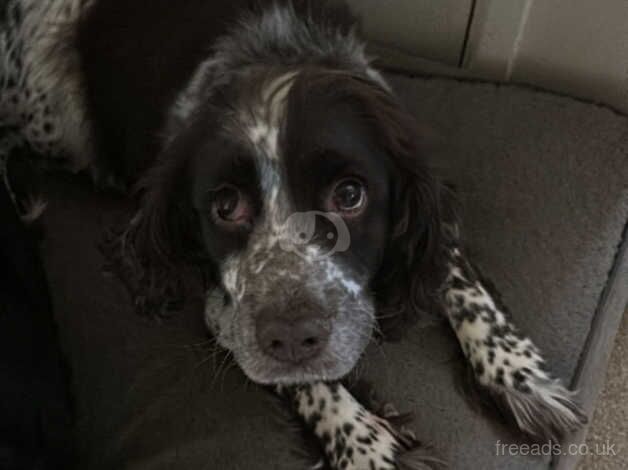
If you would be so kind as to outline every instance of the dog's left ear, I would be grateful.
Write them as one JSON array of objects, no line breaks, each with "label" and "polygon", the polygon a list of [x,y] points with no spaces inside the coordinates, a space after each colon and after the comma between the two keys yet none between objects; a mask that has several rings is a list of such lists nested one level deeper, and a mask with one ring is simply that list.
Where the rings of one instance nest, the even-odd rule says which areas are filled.
[{"label": "dog's left ear", "polygon": [[136,191],[139,201],[139,208],[130,222],[119,230],[109,235],[103,250],[109,262],[109,269],[125,284],[131,295],[137,312],[151,316],[163,316],[181,308],[185,294],[185,278],[199,266],[200,242],[197,238],[201,232],[187,191],[188,173],[188,153],[176,140],[170,143],[157,162],[137,184]]},{"label": "dog's left ear", "polygon": [[371,98],[367,101],[369,118],[377,127],[377,135],[383,148],[391,160],[393,171],[390,212],[390,231],[383,263],[373,283],[376,299],[380,325],[385,334],[394,335],[425,312],[437,312],[441,304],[439,300],[440,290],[446,276],[449,249],[453,240],[456,221],[451,190],[436,177],[425,162],[425,144],[419,127],[415,120],[388,91],[380,89],[371,93]]}]

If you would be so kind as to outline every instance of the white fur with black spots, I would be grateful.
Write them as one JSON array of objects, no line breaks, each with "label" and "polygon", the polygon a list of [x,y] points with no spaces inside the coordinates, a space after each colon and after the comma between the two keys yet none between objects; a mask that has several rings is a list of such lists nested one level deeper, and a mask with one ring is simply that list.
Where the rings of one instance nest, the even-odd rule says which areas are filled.
[{"label": "white fur with black spots", "polygon": [[444,310],[479,384],[487,390],[503,409],[510,413],[521,430],[534,437],[556,440],[586,423],[586,418],[574,400],[575,393],[566,389],[558,379],[552,377],[545,367],[545,360],[531,339],[521,334],[481,281],[473,268],[464,257],[459,248],[452,248],[450,270],[444,286]]}]

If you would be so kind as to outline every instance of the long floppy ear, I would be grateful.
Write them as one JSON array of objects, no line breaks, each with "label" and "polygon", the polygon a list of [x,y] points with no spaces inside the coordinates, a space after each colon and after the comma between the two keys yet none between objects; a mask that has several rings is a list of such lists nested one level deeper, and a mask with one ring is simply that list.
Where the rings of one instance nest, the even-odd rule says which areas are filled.
[{"label": "long floppy ear", "polygon": [[190,272],[201,265],[200,230],[186,188],[188,180],[188,153],[174,140],[157,162],[138,183],[135,192],[139,199],[139,208],[130,222],[121,229],[111,232],[103,246],[103,251],[109,262],[109,268],[124,282],[132,297],[136,312],[152,316],[163,316],[181,308],[185,297],[185,281]]},{"label": "long floppy ear", "polygon": [[437,180],[419,160],[417,156],[397,155],[408,166],[401,166],[401,170],[397,175],[391,203],[391,229],[388,246],[375,284],[378,313],[381,329],[390,336],[418,319],[422,313],[440,313],[442,303],[440,299],[441,290],[447,274],[448,247],[453,237],[454,217],[451,193],[447,187]]},{"label": "long floppy ear", "polygon": [[393,95],[383,90],[372,91],[368,112],[370,120],[376,125],[380,141],[392,161],[393,175],[391,197],[390,234],[382,266],[373,284],[376,297],[380,325],[385,334],[392,337],[410,322],[416,321],[423,312],[438,312],[441,307],[440,290],[446,277],[448,254],[447,248],[451,243],[456,220],[452,191],[435,177],[424,160],[424,145],[419,127],[414,118],[406,112]]}]

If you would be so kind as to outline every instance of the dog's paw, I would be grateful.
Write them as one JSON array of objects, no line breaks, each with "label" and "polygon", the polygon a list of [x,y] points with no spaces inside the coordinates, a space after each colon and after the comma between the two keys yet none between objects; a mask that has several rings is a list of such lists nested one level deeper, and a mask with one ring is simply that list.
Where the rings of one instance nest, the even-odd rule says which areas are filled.
[{"label": "dog's paw", "polygon": [[393,423],[399,419],[404,420],[400,415],[380,417],[362,408],[355,413],[357,421],[354,432],[346,438],[345,447],[355,449],[353,458],[347,461],[347,466],[343,466],[343,461],[341,460],[332,466],[333,470],[340,469],[361,470],[365,469],[392,470],[433,470],[444,466],[443,462],[432,455],[420,444],[412,431],[403,427],[398,427]]},{"label": "dog's paw", "polygon": [[333,470],[398,470],[421,470],[439,467],[441,462],[429,455],[422,449],[411,431],[396,427],[393,423],[401,416],[388,406],[383,418],[365,409],[341,384],[317,383],[295,387],[293,395],[296,410],[319,440],[324,450],[328,466]]},{"label": "dog's paw", "polygon": [[569,391],[545,370],[545,362],[538,349],[530,339],[521,334],[508,318],[503,307],[497,299],[489,293],[472,268],[464,259],[458,250],[453,250],[453,260],[444,293],[444,303],[447,315],[477,381],[484,389],[488,390],[502,410],[513,418],[519,428],[533,438],[558,440],[566,434],[579,428],[586,423],[586,418],[574,399],[574,393]]},{"label": "dog's paw", "polygon": [[552,377],[545,369],[543,360],[537,348],[526,338],[517,338],[513,336],[507,339],[495,338],[494,347],[490,348],[484,344],[477,348],[469,346],[465,352],[470,359],[475,377],[481,386],[488,390],[500,409],[512,418],[521,431],[536,439],[549,439],[557,441],[567,434],[577,430],[587,422],[587,418],[575,400],[575,393],[566,389],[559,380]]},{"label": "dog's paw", "polygon": [[298,386],[295,390],[294,398],[297,411],[314,433],[323,447],[330,468],[334,470],[359,470],[366,469],[396,470],[395,458],[400,446],[391,428],[385,420],[370,413],[340,384],[314,383],[316,384]]},{"label": "dog's paw", "polygon": [[495,383],[486,386],[502,411],[510,414],[520,430],[534,438],[544,440],[560,441],[564,436],[577,430],[587,423],[587,418],[574,398],[575,392],[570,391],[563,386],[560,380],[551,378],[545,374],[540,376],[526,368],[522,370],[516,370],[511,374],[512,379],[509,384]]}]

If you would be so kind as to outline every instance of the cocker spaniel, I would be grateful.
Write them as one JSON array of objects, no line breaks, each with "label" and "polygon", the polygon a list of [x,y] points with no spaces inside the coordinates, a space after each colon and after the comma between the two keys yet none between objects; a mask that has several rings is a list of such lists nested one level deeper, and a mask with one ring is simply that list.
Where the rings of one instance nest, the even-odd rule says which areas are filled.
[{"label": "cocker spaniel", "polygon": [[421,133],[380,73],[370,63],[347,7],[322,1],[92,0],[10,0],[3,22],[0,49],[5,66],[1,94],[2,125],[15,131],[12,145],[25,144],[49,156],[63,158],[72,169],[89,169],[99,184],[136,188],[139,210],[114,243],[140,309],[157,315],[181,300],[183,270],[194,269],[207,290],[206,324],[222,346],[231,352],[244,373],[256,383],[272,385],[287,396],[324,447],[328,466],[337,469],[396,469],[413,439],[396,431],[387,420],[365,409],[338,381],[351,371],[374,334],[429,311],[446,316],[478,381],[513,418],[521,430],[534,436],[555,437],[580,426],[585,419],[569,391],[545,369],[543,358],[531,339],[517,331],[462,252],[450,193],[424,163]]}]

